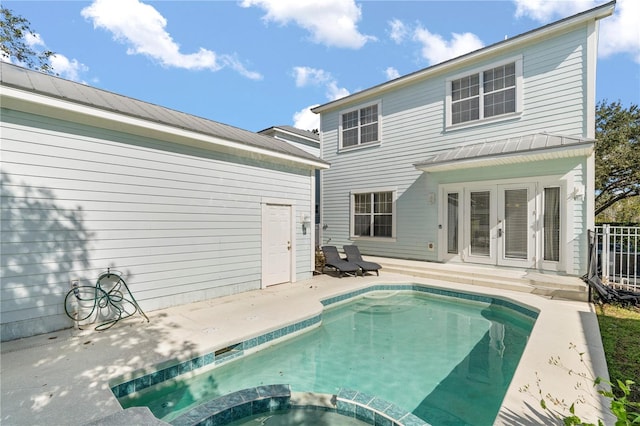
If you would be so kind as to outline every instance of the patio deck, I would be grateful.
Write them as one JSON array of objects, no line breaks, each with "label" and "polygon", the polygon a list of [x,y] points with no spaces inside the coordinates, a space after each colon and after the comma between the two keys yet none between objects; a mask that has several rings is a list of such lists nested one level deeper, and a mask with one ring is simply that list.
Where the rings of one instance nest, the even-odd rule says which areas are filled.
[{"label": "patio deck", "polygon": [[[581,394],[587,402],[577,406],[576,413],[585,420],[595,422],[597,418],[604,418],[607,425],[611,420],[605,403],[588,382],[578,391],[574,387],[578,379],[560,367],[548,364],[551,357],[560,357],[565,367],[580,372],[589,369],[594,376],[608,377],[596,315],[591,305],[580,301],[556,299],[526,291],[515,291],[507,286],[486,286],[475,283],[467,284],[430,278],[430,269],[421,262],[403,262],[406,274],[397,273],[390,260],[366,257],[383,264],[380,276],[350,277],[337,278],[330,275],[320,275],[305,281],[149,312],[150,322],[144,322],[140,316],[132,317],[103,332],[73,329],[3,343],[1,349],[1,407],[0,422],[5,425],[83,425],[113,414],[122,414],[122,409],[110,389],[114,378],[136,375],[141,371],[153,371],[158,364],[170,361],[182,361],[272,329],[283,324],[299,321],[322,311],[320,300],[377,283],[402,283],[413,282],[460,291],[498,296],[523,303],[540,310],[540,314],[495,424],[502,425],[562,424],[540,408],[535,380],[540,377],[543,391],[571,403]],[[514,272],[493,270],[497,283]],[[584,352],[584,364],[580,363],[578,353],[568,347],[573,343],[579,352]],[[529,384],[530,392],[520,391]]]}]

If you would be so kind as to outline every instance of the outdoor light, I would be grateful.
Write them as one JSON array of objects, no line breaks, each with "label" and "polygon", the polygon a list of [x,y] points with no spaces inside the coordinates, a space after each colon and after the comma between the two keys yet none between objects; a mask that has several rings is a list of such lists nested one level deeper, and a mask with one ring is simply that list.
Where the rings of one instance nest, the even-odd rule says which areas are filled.
[{"label": "outdoor light", "polygon": [[580,198],[584,197],[585,193],[585,189],[584,185],[576,185],[573,190],[571,194],[573,199],[576,200],[580,199]]},{"label": "outdoor light", "polygon": [[310,227],[310,217],[308,214],[304,214],[304,212],[301,217],[303,235],[306,235],[307,228]]}]

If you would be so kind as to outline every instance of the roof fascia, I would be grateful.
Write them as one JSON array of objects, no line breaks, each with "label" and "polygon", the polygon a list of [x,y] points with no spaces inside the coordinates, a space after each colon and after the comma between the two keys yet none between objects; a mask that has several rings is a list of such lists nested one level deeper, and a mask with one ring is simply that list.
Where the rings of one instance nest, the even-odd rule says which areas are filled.
[{"label": "roof fascia", "polygon": [[542,154],[547,159],[553,159],[570,158],[582,156],[587,157],[593,153],[594,149],[594,142],[589,142],[578,145],[564,146],[552,148],[539,149],[523,152],[515,152],[511,153],[454,160],[445,161],[436,163],[423,162],[414,164],[415,169],[425,172],[434,172],[464,169],[487,166],[493,166],[499,164],[513,164],[537,161]]},{"label": "roof fascia", "polygon": [[605,18],[613,14],[616,1],[614,0],[600,6],[535,29],[466,54],[381,84],[346,97],[312,108],[311,111],[318,114],[333,110],[354,102],[360,101],[413,83],[467,64],[484,59],[535,40],[548,37],[552,35],[589,22]]},{"label": "roof fascia", "polygon": [[98,127],[117,130],[148,137],[152,134],[170,136],[171,141],[210,150],[221,150],[248,157],[263,156],[278,162],[293,163],[298,166],[320,169],[329,169],[329,163],[307,159],[284,153],[280,153],[188,130],[127,115],[101,109],[37,93],[2,85],[1,98],[2,107],[27,112],[34,113],[64,120],[68,120],[94,125]]}]

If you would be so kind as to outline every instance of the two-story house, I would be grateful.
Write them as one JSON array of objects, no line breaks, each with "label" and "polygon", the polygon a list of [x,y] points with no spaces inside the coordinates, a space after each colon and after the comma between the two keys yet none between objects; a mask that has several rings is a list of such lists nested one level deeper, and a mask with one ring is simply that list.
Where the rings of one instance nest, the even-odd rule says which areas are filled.
[{"label": "two-story house", "polygon": [[580,275],[587,269],[587,230],[593,228],[594,188],[595,86],[599,20],[613,14],[615,1],[556,22],[315,108],[321,119],[321,157],[332,165],[322,175],[322,241],[332,245],[357,244],[364,254],[419,260],[507,266]]}]

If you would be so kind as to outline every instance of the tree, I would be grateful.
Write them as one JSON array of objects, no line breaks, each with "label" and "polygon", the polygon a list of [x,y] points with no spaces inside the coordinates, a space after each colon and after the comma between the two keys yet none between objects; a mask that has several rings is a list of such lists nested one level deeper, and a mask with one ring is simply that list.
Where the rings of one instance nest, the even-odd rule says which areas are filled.
[{"label": "tree", "polygon": [[29,21],[23,17],[14,15],[12,11],[0,5],[0,40],[2,60],[18,63],[32,69],[48,73],[54,72],[48,59],[55,53],[48,50],[40,52],[33,49],[27,42],[26,36],[37,37],[37,34],[31,29]]},{"label": "tree", "polygon": [[596,216],[619,201],[633,197],[640,196],[640,111],[637,105],[632,105],[627,109],[623,108],[619,101],[608,104],[605,99],[596,106],[595,183],[596,196],[595,201],[595,212]]}]

